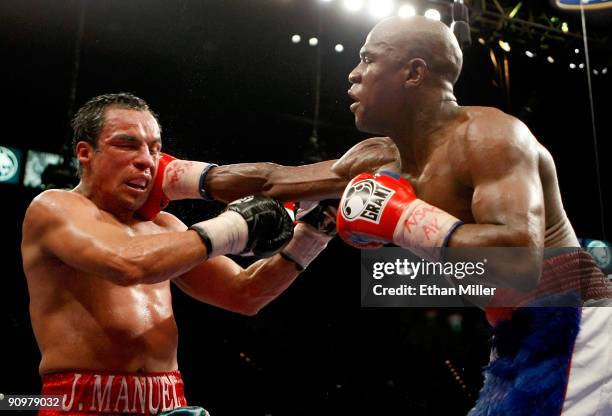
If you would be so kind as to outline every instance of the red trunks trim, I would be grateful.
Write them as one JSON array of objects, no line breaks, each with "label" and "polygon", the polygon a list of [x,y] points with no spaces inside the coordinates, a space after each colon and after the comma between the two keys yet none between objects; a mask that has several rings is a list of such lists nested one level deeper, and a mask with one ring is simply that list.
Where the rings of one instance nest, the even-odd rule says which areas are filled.
[{"label": "red trunks trim", "polygon": [[527,293],[521,293],[512,289],[504,288],[498,288],[486,309],[486,315],[490,324],[494,326],[501,321],[510,319],[515,309],[532,301],[549,295],[571,291],[579,293],[582,301],[612,298],[612,285],[597,266],[592,256],[584,250],[581,249],[557,256],[544,259],[540,281],[535,290]]},{"label": "red trunks trim", "polygon": [[160,412],[186,406],[187,402],[184,396],[184,385],[179,371],[163,373],[103,373],[85,372],[61,373],[46,375],[42,378],[43,386],[42,395],[59,395],[63,396],[61,405],[63,410],[44,410],[39,412],[39,416],[72,415],[116,415],[123,414],[154,415]]}]

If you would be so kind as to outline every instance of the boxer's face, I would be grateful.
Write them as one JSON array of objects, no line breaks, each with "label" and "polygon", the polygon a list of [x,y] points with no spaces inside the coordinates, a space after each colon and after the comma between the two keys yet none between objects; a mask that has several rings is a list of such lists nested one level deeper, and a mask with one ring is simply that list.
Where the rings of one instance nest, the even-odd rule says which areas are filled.
[{"label": "boxer's face", "polygon": [[358,129],[369,133],[389,135],[393,129],[393,125],[401,120],[401,115],[405,105],[404,92],[404,73],[403,68],[398,59],[393,47],[382,38],[378,37],[372,31],[360,51],[360,62],[349,75],[349,81],[352,85],[348,92],[349,96],[355,101],[350,108],[355,116],[355,122]]},{"label": "boxer's face", "polygon": [[117,204],[126,209],[137,209],[145,202],[152,185],[152,181],[161,147],[160,129],[155,119],[149,112],[111,107],[106,110],[104,125],[99,135],[96,149],[91,149],[91,154],[86,163],[89,169],[91,190],[113,206]]}]

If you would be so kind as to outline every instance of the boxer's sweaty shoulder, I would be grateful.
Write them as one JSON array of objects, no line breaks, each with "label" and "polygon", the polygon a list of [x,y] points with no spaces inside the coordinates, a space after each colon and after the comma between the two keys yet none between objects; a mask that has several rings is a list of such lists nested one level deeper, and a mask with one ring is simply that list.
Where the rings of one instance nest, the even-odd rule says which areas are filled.
[{"label": "boxer's sweaty shoulder", "polygon": [[553,159],[550,154],[537,140],[525,125],[519,120],[497,109],[488,107],[462,107],[462,112],[455,122],[442,132],[449,139],[432,155],[431,162],[426,167],[418,182],[417,189],[429,203],[437,204],[465,221],[472,222],[471,207],[474,188],[473,178],[476,170],[496,169],[505,164],[529,165],[533,164],[533,168],[526,170],[540,182],[544,199],[546,228],[545,246],[576,246],[577,240],[563,208]]},{"label": "boxer's sweaty shoulder", "polygon": [[[524,123],[519,120],[496,109],[485,107],[466,107],[472,118],[466,139],[478,151],[482,150],[492,157],[490,164],[512,162],[512,158],[518,158],[521,163],[534,157],[538,168],[532,173],[538,176],[541,186],[544,200],[545,214],[545,232],[544,243],[546,247],[565,247],[578,245],[577,239],[563,207],[554,161],[551,155],[545,147],[540,144]],[[492,139],[493,144],[489,145],[488,141]]]},{"label": "boxer's sweaty shoulder", "polygon": [[30,311],[34,332],[42,354],[41,373],[76,369],[126,371],[168,371],[176,369],[176,353],[177,333],[171,305],[169,282],[146,285],[119,285],[107,278],[80,270],[59,258],[44,241],[54,228],[67,227],[98,227],[128,235],[151,234],[179,228],[171,214],[163,214],[154,222],[139,222],[125,225],[80,194],[63,191],[47,191],[37,197],[29,207],[24,220],[22,250],[24,268],[30,293]]}]

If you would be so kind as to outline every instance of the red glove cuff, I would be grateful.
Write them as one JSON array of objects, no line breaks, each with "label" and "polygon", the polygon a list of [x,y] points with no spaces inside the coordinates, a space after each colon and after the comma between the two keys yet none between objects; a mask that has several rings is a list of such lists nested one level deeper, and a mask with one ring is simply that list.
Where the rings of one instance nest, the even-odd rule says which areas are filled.
[{"label": "red glove cuff", "polygon": [[172,161],[176,159],[174,157],[164,153],[160,153],[160,157],[158,163],[154,180],[153,185],[148,198],[144,205],[136,213],[142,218],[149,221],[155,219],[159,212],[168,206],[170,199],[163,193],[163,185],[164,175],[167,165]]}]

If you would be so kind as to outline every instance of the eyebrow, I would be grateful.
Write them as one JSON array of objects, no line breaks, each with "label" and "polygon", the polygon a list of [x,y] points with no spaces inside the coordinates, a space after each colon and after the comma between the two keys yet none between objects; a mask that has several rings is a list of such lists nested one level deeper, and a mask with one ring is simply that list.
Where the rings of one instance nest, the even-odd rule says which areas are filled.
[{"label": "eyebrow", "polygon": [[[119,134],[117,135],[112,137],[111,139],[117,139],[132,143],[140,142],[138,141],[140,140],[131,135],[127,134]],[[148,145],[155,144],[160,144],[160,146],[162,142],[161,138],[157,137],[158,138],[155,138],[153,142]]]}]

